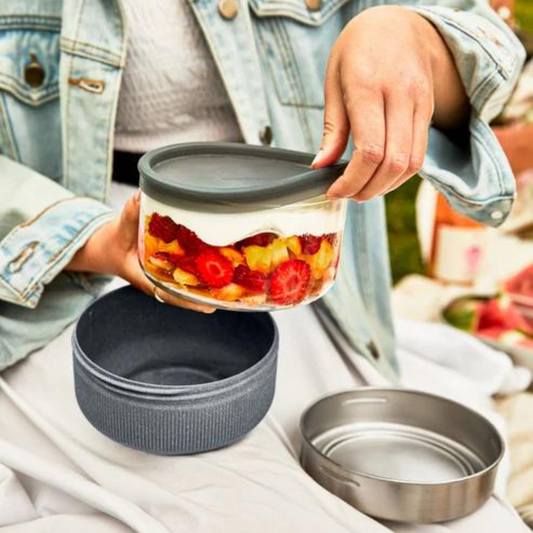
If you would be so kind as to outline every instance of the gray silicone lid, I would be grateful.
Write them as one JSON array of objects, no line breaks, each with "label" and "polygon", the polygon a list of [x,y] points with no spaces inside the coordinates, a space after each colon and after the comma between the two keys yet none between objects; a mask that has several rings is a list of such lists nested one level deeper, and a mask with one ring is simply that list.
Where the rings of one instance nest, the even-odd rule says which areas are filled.
[{"label": "gray silicone lid", "polygon": [[149,195],[168,203],[186,201],[204,204],[248,204],[267,201],[280,205],[313,198],[325,194],[330,185],[343,173],[348,162],[342,161],[321,169],[314,170],[310,168],[314,154],[236,143],[188,143],[167,146],[150,151],[139,160],[139,167],[141,189]]}]

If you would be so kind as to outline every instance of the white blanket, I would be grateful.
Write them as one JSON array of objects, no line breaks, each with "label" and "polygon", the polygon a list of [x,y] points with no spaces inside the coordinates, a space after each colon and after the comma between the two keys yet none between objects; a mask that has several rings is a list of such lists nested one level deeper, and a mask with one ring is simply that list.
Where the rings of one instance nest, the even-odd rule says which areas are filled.
[{"label": "white blanket", "polygon": [[[527,530],[511,507],[499,496],[493,496],[481,510],[467,518],[440,525],[414,525],[382,524],[360,513],[316,484],[299,466],[297,455],[300,440],[298,426],[300,414],[310,403],[327,393],[359,386],[364,383],[383,384],[385,380],[355,354],[337,350],[309,307],[275,314],[281,338],[277,388],[274,404],[266,418],[250,435],[229,448],[200,455],[184,457],[160,457],[129,450],[99,434],[83,417],[74,398],[70,342],[71,328],[45,348],[0,377],[0,532],[5,533],[75,532],[108,533],[138,532],[143,533],[265,533],[322,532],[384,533],[392,531],[406,533],[519,533]],[[406,385],[440,393],[468,403],[495,418],[487,391],[443,361],[419,356],[416,351],[432,352],[431,336],[422,324],[417,327],[419,342],[414,342],[412,328],[403,336],[400,323],[401,360]],[[461,343],[462,335],[446,340],[451,354],[468,356],[471,347]],[[434,347],[442,354],[442,338],[436,337]]]}]

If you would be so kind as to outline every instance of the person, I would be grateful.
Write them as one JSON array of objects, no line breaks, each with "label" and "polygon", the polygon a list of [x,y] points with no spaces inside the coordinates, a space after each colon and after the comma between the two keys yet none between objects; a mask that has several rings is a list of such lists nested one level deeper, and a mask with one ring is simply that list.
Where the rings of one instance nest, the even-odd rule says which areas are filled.
[{"label": "person", "polygon": [[[515,180],[503,153],[488,124],[509,99],[524,62],[524,50],[502,20],[483,0],[398,1],[396,5],[376,0],[219,0],[160,0],[148,3],[137,0],[20,0],[0,4],[0,153],[0,369],[5,369],[55,338],[101,290],[109,275],[120,277],[148,293],[175,305],[189,305],[154,288],[140,271],[137,258],[138,195],[131,197],[118,217],[107,205],[111,180],[136,181],[135,161],[140,153],[162,144],[187,141],[242,141],[317,153],[313,167],[327,166],[343,156],[351,160],[345,172],[329,189],[328,196],[350,198],[340,270],[335,287],[313,307],[325,326],[389,380],[399,382],[400,370],[396,355],[389,298],[390,285],[383,197],[418,172],[441,192],[454,208],[480,222],[498,226],[511,210]],[[211,312],[209,308],[191,305],[197,311]]]},{"label": "person", "polygon": [[330,197],[351,197],[339,278],[334,289],[318,305],[357,351],[390,377],[398,375],[388,297],[390,287],[382,196],[419,171],[444,194],[453,207],[483,223],[501,224],[511,207],[514,191],[513,175],[488,124],[509,98],[524,61],[524,51],[510,30],[483,1],[406,2],[403,6],[339,0],[289,0],[283,4],[270,0],[251,0],[248,6],[229,0],[214,4],[161,1],[154,6],[131,0],[67,0],[51,3],[22,1],[1,6],[2,32],[2,134],[0,138],[0,231],[1,367],[7,367],[50,340],[79,314],[102,285],[102,274],[118,275],[150,294],[156,292],[139,269],[136,250],[137,200],[131,199],[118,219],[106,205],[114,148],[117,160],[164,143],[200,140],[239,140],[317,152],[315,167],[326,165],[344,155],[351,158],[345,173],[329,190]]}]

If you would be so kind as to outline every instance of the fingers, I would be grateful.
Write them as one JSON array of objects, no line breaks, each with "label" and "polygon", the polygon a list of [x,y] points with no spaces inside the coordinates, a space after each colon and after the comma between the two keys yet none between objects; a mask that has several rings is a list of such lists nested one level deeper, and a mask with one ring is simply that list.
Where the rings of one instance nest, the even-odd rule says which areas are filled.
[{"label": "fingers", "polygon": [[167,304],[188,309],[199,312],[210,314],[214,312],[216,308],[204,305],[193,303],[185,299],[178,296],[172,295],[157,287],[153,287],[153,295],[160,301]]},{"label": "fingers", "polygon": [[412,146],[414,103],[412,99],[406,98],[399,92],[393,92],[385,98],[386,142],[384,156],[378,167],[366,184],[354,197],[357,201],[366,201],[385,193],[391,186],[403,176],[410,173],[410,165]]},{"label": "fingers", "polygon": [[136,194],[132,195],[127,201],[121,213],[119,222],[120,228],[120,233],[124,243],[129,243],[130,247],[136,246],[138,235],[138,230],[140,214],[140,189]]},{"label": "fingers", "polygon": [[429,94],[424,94],[423,90],[411,87],[407,90],[396,88],[386,93],[363,88],[355,88],[351,87],[348,95],[345,91],[344,100],[355,146],[353,155],[343,175],[330,188],[327,195],[331,198],[352,198],[361,202],[383,195],[397,188],[410,178],[419,172],[422,167],[428,143],[429,126],[433,112],[432,100]]},{"label": "fingers", "polygon": [[429,139],[429,124],[431,119],[432,111],[431,106],[421,103],[415,109],[413,117],[412,136],[412,144],[408,170],[386,190],[385,194],[397,189],[410,178],[419,173],[422,168],[424,161]]},{"label": "fingers", "polygon": [[151,281],[146,277],[140,267],[137,255],[136,243],[140,212],[140,189],[136,194],[129,198],[124,207],[121,216],[120,223],[122,227],[122,235],[129,237],[134,245],[128,253],[123,256],[118,273],[121,277],[140,290],[150,296],[155,297],[163,303],[205,313],[213,313],[216,309],[209,306],[193,303],[181,297],[172,295],[153,285]]},{"label": "fingers", "polygon": [[312,168],[320,168],[334,163],[341,157],[345,150],[348,142],[350,131],[348,117],[346,113],[339,77],[338,65],[334,55],[332,55],[329,62],[326,75],[325,90],[324,129],[320,149],[312,164]]},{"label": "fingers", "polygon": [[124,266],[121,276],[134,286],[148,295],[156,298],[163,303],[196,311],[206,313],[213,313],[216,309],[209,306],[193,303],[185,299],[178,296],[172,295],[154,285],[146,276],[142,271],[136,257],[131,256]]},{"label": "fingers", "polygon": [[350,92],[344,91],[344,98],[355,146],[351,159],[343,175],[335,181],[328,191],[329,198],[354,197],[362,190],[372,177],[383,160],[385,143],[385,114],[383,94],[381,92],[368,89],[355,88],[355,85],[350,84]]},{"label": "fingers", "polygon": [[134,222],[139,220],[140,204],[140,188],[136,193],[129,198],[124,206],[121,217],[129,222]]}]

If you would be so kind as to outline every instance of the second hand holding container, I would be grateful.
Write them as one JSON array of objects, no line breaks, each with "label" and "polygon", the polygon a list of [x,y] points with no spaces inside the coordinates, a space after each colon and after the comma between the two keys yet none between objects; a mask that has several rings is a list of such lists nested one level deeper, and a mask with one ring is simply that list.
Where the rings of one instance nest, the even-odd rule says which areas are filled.
[{"label": "second hand holding container", "polygon": [[324,195],[332,182],[344,172],[346,161],[317,171],[309,168],[314,156],[298,152],[230,143],[193,143],[164,147],[147,153],[139,163],[141,188],[140,261],[143,270],[153,283],[185,299],[219,308],[238,310],[269,311],[291,307],[318,299],[333,285],[336,274],[346,214],[346,200],[330,200]]}]

